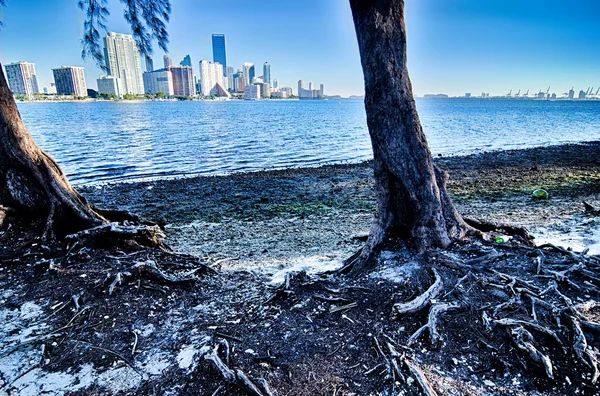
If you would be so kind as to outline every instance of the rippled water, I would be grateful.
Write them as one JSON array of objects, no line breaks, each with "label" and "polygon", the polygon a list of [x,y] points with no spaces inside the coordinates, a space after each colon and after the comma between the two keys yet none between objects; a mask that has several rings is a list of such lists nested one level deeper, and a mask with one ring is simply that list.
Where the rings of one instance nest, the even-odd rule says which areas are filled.
[{"label": "rippled water", "polygon": [[[191,102],[123,102],[23,103],[18,105],[22,116],[38,144],[56,158],[74,184],[79,184],[196,174],[216,174],[229,172],[314,165],[336,162],[365,160],[372,157],[363,103],[359,101],[240,101],[220,102],[195,101]],[[433,154],[455,155],[485,150],[517,148],[600,139],[600,102],[492,100],[418,100],[418,108]]]}]

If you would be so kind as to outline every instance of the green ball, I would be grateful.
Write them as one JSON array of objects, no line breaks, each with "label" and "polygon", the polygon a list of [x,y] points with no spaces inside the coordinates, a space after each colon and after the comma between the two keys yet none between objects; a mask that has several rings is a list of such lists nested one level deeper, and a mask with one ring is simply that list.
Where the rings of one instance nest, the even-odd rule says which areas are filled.
[{"label": "green ball", "polygon": [[495,239],[495,243],[498,244],[503,244],[505,241],[503,237],[498,237]]},{"label": "green ball", "polygon": [[533,192],[532,197],[535,199],[548,199],[548,193],[546,190],[542,189],[538,189]]}]

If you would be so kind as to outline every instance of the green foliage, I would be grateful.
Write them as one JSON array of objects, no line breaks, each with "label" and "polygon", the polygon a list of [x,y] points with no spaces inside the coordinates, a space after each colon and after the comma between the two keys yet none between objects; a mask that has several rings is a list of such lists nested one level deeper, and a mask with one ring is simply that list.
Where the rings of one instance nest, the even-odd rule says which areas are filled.
[{"label": "green foliage", "polygon": [[104,99],[109,100],[117,100],[118,98],[118,96],[114,94],[102,93],[99,96]]},{"label": "green foliage", "polygon": [[123,97],[124,100],[136,100],[141,98],[136,95],[130,94],[124,94]]},{"label": "green foliage", "polygon": [[[120,0],[124,5],[124,17],[131,27],[133,36],[137,43],[140,53],[148,58],[152,53],[152,40],[157,39],[160,48],[166,52],[169,41],[166,26],[170,18],[171,9],[170,0]],[[92,57],[100,68],[107,70],[101,45],[101,36],[100,31],[108,32],[107,21],[110,12],[107,6],[109,0],[78,0],[78,7],[85,12],[82,58]],[[5,0],[0,0],[1,4]]]},{"label": "green foliage", "polygon": [[166,99],[167,97],[166,93],[162,92],[157,92],[155,95],[156,98],[159,99]]},{"label": "green foliage", "polygon": [[176,99],[180,101],[186,101],[194,99],[190,96],[185,95],[187,96],[178,95],[180,96],[175,96],[175,100]]}]

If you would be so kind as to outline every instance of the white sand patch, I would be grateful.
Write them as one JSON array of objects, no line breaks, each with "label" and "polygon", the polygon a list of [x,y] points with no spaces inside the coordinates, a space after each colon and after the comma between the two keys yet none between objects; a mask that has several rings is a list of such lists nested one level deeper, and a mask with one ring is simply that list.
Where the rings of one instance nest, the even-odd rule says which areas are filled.
[{"label": "white sand patch", "polygon": [[262,271],[270,275],[270,284],[280,284],[284,282],[287,273],[298,272],[304,271],[308,274],[315,274],[335,270],[342,266],[342,260],[340,259],[332,258],[324,256],[313,256],[309,257],[305,257],[296,259],[285,260],[286,268],[278,270],[271,268],[266,268]]},{"label": "white sand patch", "polygon": [[588,248],[591,255],[600,254],[600,222],[596,220],[592,220],[583,223],[569,222],[562,224],[549,227],[532,227],[532,233],[535,237],[536,244],[540,245],[546,243],[551,243],[566,248],[570,248],[578,252]]},{"label": "white sand patch", "polygon": [[415,273],[421,270],[422,266],[416,261],[411,261],[405,264],[390,264],[385,266],[377,271],[370,274],[370,277],[377,279],[383,279],[395,284],[406,284],[409,280],[414,278]]}]

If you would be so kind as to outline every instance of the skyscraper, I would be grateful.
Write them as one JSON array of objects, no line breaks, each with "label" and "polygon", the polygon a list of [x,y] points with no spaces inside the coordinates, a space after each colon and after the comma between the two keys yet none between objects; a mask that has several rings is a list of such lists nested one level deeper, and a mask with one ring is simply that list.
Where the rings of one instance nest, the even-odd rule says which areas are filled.
[{"label": "skyscraper", "polygon": [[232,91],[233,89],[234,84],[233,83],[233,75],[235,74],[235,70],[233,67],[229,66],[227,69],[225,74],[227,79],[227,86],[228,90]]},{"label": "skyscraper", "polygon": [[20,61],[15,63],[9,64],[5,66],[7,80],[12,93],[16,95],[25,95],[30,96],[39,93],[38,85],[35,67],[34,63]]},{"label": "skyscraper", "polygon": [[169,96],[174,95],[173,75],[172,72],[166,69],[159,69],[159,70],[144,73],[143,77],[144,81],[144,86],[146,93],[156,95],[159,91]]},{"label": "skyscraper", "polygon": [[62,66],[61,68],[53,69],[53,73],[57,92],[60,95],[71,95],[81,97],[87,96],[87,90],[83,67]]},{"label": "skyscraper", "polygon": [[217,62],[210,62],[203,60],[199,62],[201,94],[205,96],[214,95],[219,95],[219,92],[224,91],[228,89],[228,83],[223,74],[223,66]]},{"label": "skyscraper", "polygon": [[146,72],[150,72],[154,71],[153,59],[152,58],[150,55],[147,55],[145,59],[146,63]]},{"label": "skyscraper", "polygon": [[263,66],[263,77],[264,83],[271,84],[270,69],[270,64],[267,62],[265,62]]},{"label": "skyscraper", "polygon": [[144,95],[144,90],[142,73],[141,59],[136,42],[131,35],[122,34],[111,32],[104,38],[106,67],[110,75],[114,77],[120,78],[123,90],[122,94]]},{"label": "skyscraper", "polygon": [[173,86],[174,91],[174,95],[181,96],[192,96],[196,94],[194,83],[193,68],[188,66],[172,66],[167,70],[170,70],[172,74]]},{"label": "skyscraper", "polygon": [[171,67],[172,63],[171,64],[171,59],[168,55],[164,55],[163,60],[165,69],[169,69]]},{"label": "skyscraper", "polygon": [[223,73],[227,72],[226,52],[225,35],[223,34],[213,34],[212,37],[213,59],[213,62],[219,62],[223,67]]},{"label": "skyscraper", "polygon": [[249,62],[244,62],[242,68],[244,75],[245,84],[248,85],[252,84],[253,80],[255,76],[255,71],[254,64]]},{"label": "skyscraper", "polygon": [[189,54],[184,57],[184,58],[180,63],[181,66],[187,66],[192,67],[192,61],[190,56]]}]

